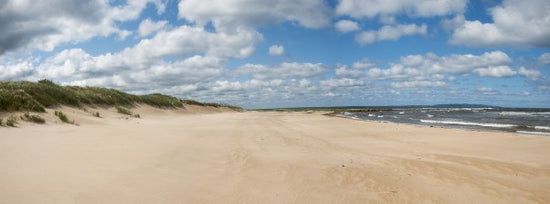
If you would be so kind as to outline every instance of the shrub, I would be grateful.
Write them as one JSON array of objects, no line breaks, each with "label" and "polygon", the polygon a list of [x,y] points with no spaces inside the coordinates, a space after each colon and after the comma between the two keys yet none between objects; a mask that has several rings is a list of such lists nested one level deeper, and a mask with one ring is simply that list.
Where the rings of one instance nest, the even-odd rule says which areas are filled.
[{"label": "shrub", "polygon": [[45,111],[44,107],[38,102],[30,95],[23,90],[19,89],[15,90],[10,90],[0,87],[0,111],[16,111],[27,110],[41,112]]},{"label": "shrub", "polygon": [[132,115],[132,112],[125,108],[118,106],[114,107],[117,109],[117,112],[123,114],[128,115]]},{"label": "shrub", "polygon": [[175,97],[156,93],[155,94],[141,95],[140,98],[142,102],[152,106],[154,106],[158,108],[183,108],[183,104],[182,101]]},{"label": "shrub", "polygon": [[9,116],[11,117],[8,117],[6,121],[6,125],[11,127],[15,127],[16,122],[17,123],[16,119],[17,120],[14,116]]},{"label": "shrub", "polygon": [[96,117],[101,117],[99,112],[96,112],[92,115]]},{"label": "shrub", "polygon": [[3,126],[3,118],[0,118],[0,126]]},{"label": "shrub", "polygon": [[40,124],[44,124],[46,121],[38,115],[30,115],[29,113],[25,113],[21,118],[26,121],[28,121]]},{"label": "shrub", "polygon": [[61,121],[65,123],[74,124],[74,121],[70,121],[66,115],[60,111],[55,111],[54,113]]}]

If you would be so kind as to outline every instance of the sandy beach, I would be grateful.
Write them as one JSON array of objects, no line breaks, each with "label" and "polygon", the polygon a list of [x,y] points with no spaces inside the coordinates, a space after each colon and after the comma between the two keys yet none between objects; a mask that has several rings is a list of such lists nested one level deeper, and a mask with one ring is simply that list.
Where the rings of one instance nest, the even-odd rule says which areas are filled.
[{"label": "sandy beach", "polygon": [[318,113],[232,112],[217,113],[213,110],[199,109],[177,112],[146,108],[136,109],[142,118],[125,118],[114,113],[102,112],[103,118],[90,117],[77,110],[65,108],[65,112],[80,125],[50,123],[43,125],[26,123],[17,128],[0,127],[0,203],[550,203],[550,137],[494,132],[469,131],[361,121],[325,116]]}]

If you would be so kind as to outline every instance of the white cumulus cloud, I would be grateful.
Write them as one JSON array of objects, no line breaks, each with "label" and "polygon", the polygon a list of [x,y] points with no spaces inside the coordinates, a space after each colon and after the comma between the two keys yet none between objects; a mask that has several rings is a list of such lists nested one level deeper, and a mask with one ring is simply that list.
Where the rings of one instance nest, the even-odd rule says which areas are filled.
[{"label": "white cumulus cloud", "polygon": [[488,46],[518,46],[523,47],[527,46],[544,47],[550,47],[550,11],[550,1],[546,0],[504,0],[501,5],[489,9],[493,22],[489,23],[484,23],[478,20],[471,21],[462,19],[463,21],[459,22],[461,19],[455,20],[454,24],[455,28],[449,41],[451,44],[473,46],[477,47]]},{"label": "white cumulus cloud", "polygon": [[479,76],[486,77],[486,76],[491,77],[499,77],[497,78],[504,77],[508,77],[513,76],[517,74],[517,72],[512,70],[509,66],[504,65],[502,66],[498,66],[492,67],[492,66],[485,68],[480,68],[473,71],[479,75]]},{"label": "white cumulus cloud", "polygon": [[159,1],[140,0],[130,1],[123,5],[115,7],[111,7],[107,1],[99,0],[82,1],[62,0],[39,1],[23,0],[9,0],[1,2],[0,15],[0,30],[3,32],[0,35],[0,56],[6,52],[24,49],[27,50],[33,50],[37,49],[49,51],[64,43],[72,43],[85,41],[97,36],[104,37],[115,34],[119,36],[119,39],[123,39],[128,36],[131,32],[117,27],[116,22],[124,22],[137,19],[139,15],[149,2],[154,3],[158,8],[163,7],[163,3]]},{"label": "white cumulus cloud", "polygon": [[341,0],[336,8],[336,14],[341,15],[347,15],[356,18],[361,18],[365,17],[372,18],[378,16],[398,15],[403,14],[414,17],[424,17],[439,16],[459,13],[463,13],[466,7],[468,0],[429,0],[425,1],[409,0]]},{"label": "white cumulus cloud", "polygon": [[425,35],[427,32],[427,25],[425,24],[420,25],[412,24],[408,24],[404,25],[389,25],[383,26],[380,30],[370,31],[365,31],[359,34],[355,37],[356,42],[362,45],[373,43],[377,41],[390,40],[397,40],[403,36],[414,35]]},{"label": "white cumulus cloud", "polygon": [[535,80],[541,77],[543,75],[540,72],[540,71],[532,69],[527,69],[524,67],[520,67],[518,71],[518,74],[532,80]]},{"label": "white cumulus cloud", "polygon": [[166,27],[166,26],[168,22],[166,21],[161,21],[155,22],[148,18],[147,18],[140,23],[138,30],[139,35],[143,37],[150,35]]},{"label": "white cumulus cloud", "polygon": [[541,54],[538,59],[538,63],[542,65],[550,64],[550,53],[543,53],[545,54]]},{"label": "white cumulus cloud", "polygon": [[279,65],[271,67],[259,64],[246,64],[234,70],[233,73],[236,75],[250,75],[258,79],[286,78],[305,78],[319,75],[324,73],[329,70],[326,66],[320,63],[286,63],[286,62]]},{"label": "white cumulus cloud", "polygon": [[336,29],[338,31],[342,33],[347,33],[359,30],[360,28],[357,22],[349,20],[341,20],[337,22],[336,22],[334,26]]},{"label": "white cumulus cloud", "polygon": [[273,0],[269,1],[257,0],[214,0],[210,1],[198,0],[185,0],[178,3],[179,13],[179,17],[195,22],[199,25],[205,25],[210,21],[218,30],[231,32],[234,28],[243,26],[250,27],[283,21],[291,21],[308,28],[319,28],[329,25],[331,16],[330,9],[323,1],[313,0]]},{"label": "white cumulus cloud", "polygon": [[279,56],[283,54],[284,52],[284,47],[281,45],[273,45],[269,47],[269,54],[273,56]]},{"label": "white cumulus cloud", "polygon": [[441,81],[405,81],[401,82],[393,82],[391,85],[392,87],[397,88],[409,88],[428,87],[439,87],[444,86],[447,84],[445,82]]}]

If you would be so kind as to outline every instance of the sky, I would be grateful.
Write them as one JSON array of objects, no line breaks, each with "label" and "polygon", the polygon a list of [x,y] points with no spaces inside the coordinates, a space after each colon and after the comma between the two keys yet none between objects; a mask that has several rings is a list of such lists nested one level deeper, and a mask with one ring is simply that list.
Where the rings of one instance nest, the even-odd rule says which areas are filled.
[{"label": "sky", "polygon": [[136,94],[160,93],[202,101],[224,103],[250,108],[262,108],[335,106],[427,105],[453,103],[470,103],[514,107],[550,107],[550,1],[544,0],[276,0],[91,0],[84,1],[63,0],[0,0],[0,80],[18,80],[37,81],[45,78],[63,85],[94,86],[113,88]]}]

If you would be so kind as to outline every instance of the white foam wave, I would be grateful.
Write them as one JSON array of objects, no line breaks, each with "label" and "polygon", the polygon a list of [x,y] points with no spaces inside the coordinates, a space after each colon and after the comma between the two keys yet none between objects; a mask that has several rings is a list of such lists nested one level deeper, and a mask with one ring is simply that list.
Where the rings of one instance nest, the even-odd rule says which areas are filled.
[{"label": "white foam wave", "polygon": [[550,127],[546,126],[536,126],[533,128],[542,130],[546,130],[550,131]]},{"label": "white foam wave", "polygon": [[550,116],[550,112],[528,112],[510,111],[504,111],[499,113],[500,115],[509,116],[539,116],[543,115],[546,116],[546,115]]},{"label": "white foam wave", "polygon": [[550,135],[550,133],[546,132],[541,132],[525,131],[517,131],[515,132],[525,134],[540,135]]},{"label": "white foam wave", "polygon": [[516,125],[508,124],[488,123],[477,123],[473,122],[453,121],[448,121],[430,120],[419,120],[423,123],[440,124],[455,125],[474,126],[486,127],[505,128],[511,128],[515,126]]}]

